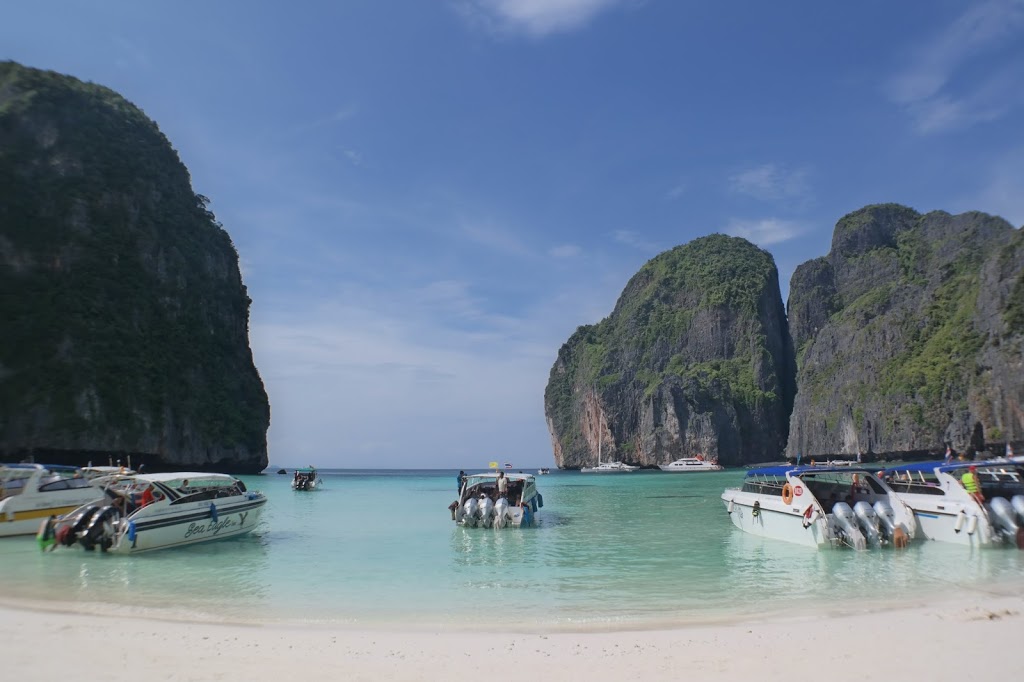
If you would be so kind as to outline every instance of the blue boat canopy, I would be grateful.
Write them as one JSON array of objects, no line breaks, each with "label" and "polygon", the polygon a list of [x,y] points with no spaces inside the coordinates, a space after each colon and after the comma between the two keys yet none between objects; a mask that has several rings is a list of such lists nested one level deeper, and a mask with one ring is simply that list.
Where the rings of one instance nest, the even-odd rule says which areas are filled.
[{"label": "blue boat canopy", "polygon": [[936,468],[943,467],[944,462],[940,461],[932,461],[928,462],[913,462],[891,467],[885,469],[886,474],[910,472],[911,473],[921,472],[928,473],[932,473]]},{"label": "blue boat canopy", "polygon": [[870,469],[863,467],[837,466],[825,466],[809,465],[795,466],[785,465],[752,469],[747,472],[746,477],[759,476],[781,476],[789,474],[801,475],[807,473],[842,473],[846,472],[865,473],[873,473]]},{"label": "blue boat canopy", "polygon": [[999,460],[985,460],[981,461],[976,461],[954,462],[946,465],[944,461],[916,462],[888,468],[885,470],[887,474],[901,472],[923,472],[928,473],[938,470],[944,472],[948,472],[966,469],[972,466],[980,468],[998,466],[1014,465],[1014,462]]}]

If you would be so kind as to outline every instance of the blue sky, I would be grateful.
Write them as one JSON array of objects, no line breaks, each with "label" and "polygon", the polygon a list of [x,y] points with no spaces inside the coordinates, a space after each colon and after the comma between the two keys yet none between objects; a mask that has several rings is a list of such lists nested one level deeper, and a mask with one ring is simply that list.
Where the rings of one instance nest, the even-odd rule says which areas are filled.
[{"label": "blue sky", "polygon": [[551,448],[543,413],[543,390],[558,348],[576,328],[606,317],[628,279],[649,257],[715,231],[746,237],[775,255],[784,297],[795,266],[828,252],[833,225],[843,214],[870,203],[895,201],[922,210],[982,210],[1024,224],[1024,0],[808,2],[645,0],[340,0],[285,3],[109,0],[49,1],[8,2],[0,28],[0,57],[110,86],[143,109],[166,134],[237,246],[251,298],[250,342],[271,401],[270,456],[272,464],[332,467],[478,467],[496,459],[526,468],[552,464]]}]

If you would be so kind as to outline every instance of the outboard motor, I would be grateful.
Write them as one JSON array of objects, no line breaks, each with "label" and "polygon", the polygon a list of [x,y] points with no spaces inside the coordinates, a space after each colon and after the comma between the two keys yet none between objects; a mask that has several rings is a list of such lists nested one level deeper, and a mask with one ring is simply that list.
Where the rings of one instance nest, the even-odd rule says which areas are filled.
[{"label": "outboard motor", "polygon": [[1018,516],[1018,521],[1024,524],[1024,495],[1014,495],[1010,501],[1011,506]]},{"label": "outboard motor", "polygon": [[873,506],[874,511],[879,522],[879,527],[883,535],[888,539],[892,539],[894,535],[897,524],[894,511],[888,501],[884,500],[877,500]]},{"label": "outboard motor", "polygon": [[65,539],[65,544],[69,546],[74,543],[82,532],[86,530],[94,514],[99,511],[100,507],[96,506],[88,506],[77,517],[71,521],[70,530]]},{"label": "outboard motor", "polygon": [[98,543],[102,551],[106,551],[112,544],[113,530],[112,521],[119,516],[117,510],[112,506],[105,506],[94,513],[85,529],[79,535],[79,541],[87,551],[92,551]]},{"label": "outboard motor", "polygon": [[479,511],[482,523],[485,527],[490,525],[491,519],[494,512],[494,502],[488,497],[482,497],[479,502]]},{"label": "outboard motor", "polygon": [[494,515],[495,513],[494,524],[494,528],[502,528],[506,525],[509,506],[508,498],[500,497],[494,506]]},{"label": "outboard motor", "polygon": [[994,497],[989,503],[989,507],[992,513],[994,524],[1008,537],[1015,538],[1018,530],[1018,525],[1016,521],[1016,513],[1009,501],[1002,497]]},{"label": "outboard motor", "polygon": [[865,501],[859,501],[854,504],[853,510],[858,520],[860,526],[869,544],[873,546],[878,546],[881,540],[880,533],[880,521],[874,509],[871,504]]},{"label": "outboard motor", "polygon": [[479,511],[478,499],[474,497],[469,497],[463,505],[463,513],[466,525],[475,525]]},{"label": "outboard motor", "polygon": [[867,544],[864,536],[858,528],[857,517],[849,505],[844,502],[837,502],[833,507],[833,516],[840,531],[845,537],[848,543],[857,550],[862,550],[867,548]]}]

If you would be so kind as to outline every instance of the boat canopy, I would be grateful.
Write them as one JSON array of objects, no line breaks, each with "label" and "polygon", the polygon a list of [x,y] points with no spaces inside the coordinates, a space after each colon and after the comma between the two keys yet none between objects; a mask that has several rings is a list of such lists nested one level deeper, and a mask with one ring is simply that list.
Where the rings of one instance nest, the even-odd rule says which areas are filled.
[{"label": "boat canopy", "polygon": [[42,469],[46,470],[52,473],[73,473],[81,469],[79,467],[68,465],[47,465],[35,463],[9,463],[0,465],[0,469],[30,471],[34,471]]},{"label": "boat canopy", "polygon": [[145,483],[162,483],[177,488],[187,480],[190,487],[208,487],[233,485],[237,479],[229,474],[196,472],[167,472],[163,473],[137,474],[131,475],[115,475],[103,478],[102,481],[135,481]]},{"label": "boat canopy", "polygon": [[789,474],[798,476],[807,473],[812,473],[816,474],[834,472],[840,473],[861,472],[870,474],[873,473],[870,469],[862,467],[838,466],[822,466],[812,465],[792,466],[786,465],[784,466],[775,466],[752,469],[747,472],[746,477],[763,476],[783,476]]},{"label": "boat canopy", "polygon": [[896,466],[889,467],[884,470],[886,474],[903,473],[914,473],[919,472],[928,473],[932,473],[938,468],[943,467],[943,461],[933,461],[929,462],[914,462]]},{"label": "boat canopy", "polygon": [[[531,481],[535,480],[535,475],[531,474],[506,472],[502,471],[507,479],[514,481]],[[469,474],[465,475],[467,480],[477,479],[480,480],[495,480],[497,477],[497,472],[482,472],[484,473]]]},{"label": "boat canopy", "polygon": [[946,464],[942,461],[918,462],[887,468],[885,474],[915,472],[931,473],[938,471],[948,473],[967,469],[971,467],[984,468],[1001,467],[1019,465],[1019,463],[1006,460],[985,460],[981,461],[969,461]]}]

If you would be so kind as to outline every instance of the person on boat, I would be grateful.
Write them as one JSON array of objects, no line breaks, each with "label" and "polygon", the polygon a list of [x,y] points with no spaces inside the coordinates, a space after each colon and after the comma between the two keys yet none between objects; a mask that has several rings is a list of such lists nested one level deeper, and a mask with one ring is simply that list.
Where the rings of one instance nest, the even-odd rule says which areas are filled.
[{"label": "person on boat", "polygon": [[465,483],[466,477],[464,470],[460,470],[459,474],[457,476],[457,492],[461,492],[462,488]]},{"label": "person on boat", "polygon": [[146,487],[141,496],[140,501],[140,506],[144,507],[154,502],[153,485],[151,484]]},{"label": "person on boat", "polygon": [[503,471],[499,471],[497,479],[497,498],[507,497],[508,493],[508,480],[505,476]]},{"label": "person on boat", "polygon": [[982,493],[976,467],[972,465],[962,476],[961,482],[967,492],[980,504],[984,504],[984,494]]}]

